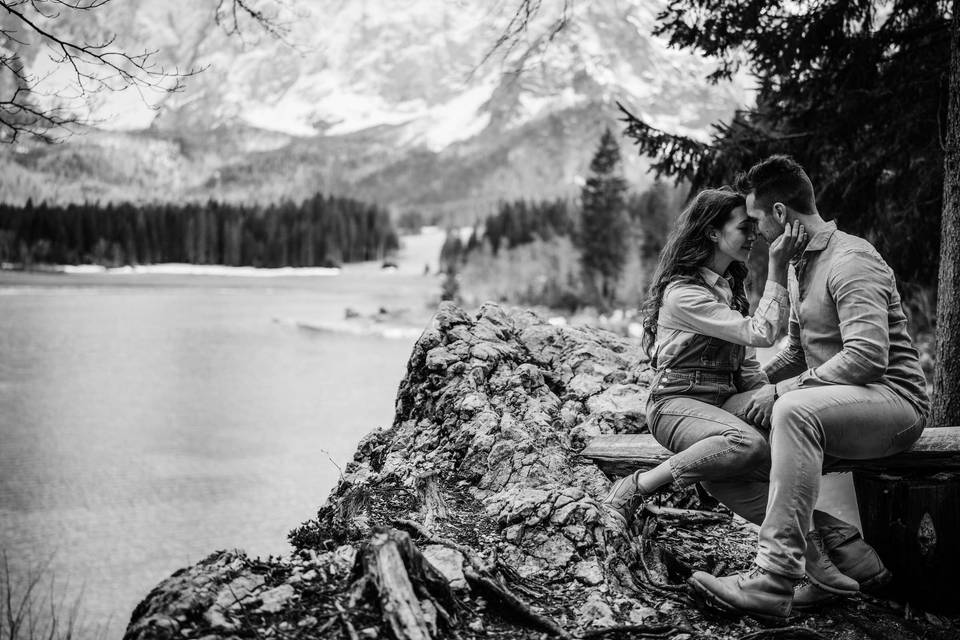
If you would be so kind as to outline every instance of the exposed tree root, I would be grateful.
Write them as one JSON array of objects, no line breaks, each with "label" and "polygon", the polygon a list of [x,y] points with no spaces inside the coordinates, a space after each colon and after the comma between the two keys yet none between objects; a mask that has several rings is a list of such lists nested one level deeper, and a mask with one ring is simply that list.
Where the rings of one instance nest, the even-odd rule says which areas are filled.
[{"label": "exposed tree root", "polygon": [[359,637],[345,609],[337,602],[336,606],[339,611],[339,614],[336,619],[339,619],[346,633],[351,640],[359,640]]},{"label": "exposed tree root", "polygon": [[638,635],[645,638],[665,638],[681,630],[677,628],[669,625],[620,625],[618,626],[592,630],[582,633],[579,637],[585,639],[599,638],[622,634]]},{"label": "exposed tree root", "polygon": [[438,544],[460,552],[464,557],[477,572],[482,573],[488,571],[489,567],[485,564],[473,550],[466,546],[444,538],[432,535],[424,526],[412,520],[406,519],[398,519],[393,521],[394,525],[400,528],[405,529],[415,534],[429,544]]},{"label": "exposed tree root", "polygon": [[526,604],[516,596],[504,585],[486,576],[481,575],[469,567],[464,569],[465,576],[472,587],[478,591],[503,603],[510,611],[536,628],[540,629],[554,636],[566,639],[572,639],[571,635],[565,631],[553,620],[534,611]]},{"label": "exposed tree root", "polygon": [[763,629],[741,636],[738,640],[829,640],[827,637],[809,628],[800,626],[791,626],[787,627]]},{"label": "exposed tree root", "polygon": [[[471,586],[481,593],[506,605],[509,610],[520,618],[530,623],[535,627],[560,638],[572,638],[556,622],[536,612],[511,591],[502,581],[491,577],[495,568],[482,562],[475,552],[464,546],[429,534],[422,525],[411,520],[397,520],[394,524],[416,532],[425,542],[446,546],[462,553],[470,566],[464,568],[464,574]],[[510,569],[505,567],[503,571],[510,573]]]}]

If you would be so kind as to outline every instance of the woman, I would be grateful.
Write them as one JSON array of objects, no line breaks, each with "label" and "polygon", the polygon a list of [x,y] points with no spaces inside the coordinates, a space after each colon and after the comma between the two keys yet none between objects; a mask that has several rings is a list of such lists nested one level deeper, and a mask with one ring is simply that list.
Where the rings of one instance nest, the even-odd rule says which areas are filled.
[{"label": "woman", "polygon": [[[749,347],[771,347],[787,319],[787,269],[790,258],[802,251],[807,237],[801,225],[788,225],[786,231],[769,247],[768,280],[754,316],[750,317],[743,283],[747,274],[746,259],[757,236],[754,222],[747,217],[744,197],[728,189],[703,190],[681,215],[662,252],[645,307],[643,344],[655,369],[647,410],[649,428],[658,442],[676,454],[652,470],[636,472],[616,482],[603,503],[625,518],[630,518],[632,499],[653,493],[670,482],[679,487],[744,475],[765,463],[770,452],[760,431],[722,407],[736,394],[762,386],[767,380]],[[755,422],[760,416],[752,415],[747,418]]]}]

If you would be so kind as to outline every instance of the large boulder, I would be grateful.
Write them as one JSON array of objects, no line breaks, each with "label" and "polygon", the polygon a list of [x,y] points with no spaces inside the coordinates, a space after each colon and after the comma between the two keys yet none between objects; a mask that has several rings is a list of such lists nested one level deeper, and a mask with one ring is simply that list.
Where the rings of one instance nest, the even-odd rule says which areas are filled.
[{"label": "large boulder", "polygon": [[[484,305],[475,316],[444,303],[413,349],[397,398],[395,421],[389,428],[373,431],[361,441],[340,482],[316,516],[289,534],[294,549],[287,558],[252,561],[239,552],[219,553],[159,584],[133,614],[125,639],[261,637],[428,638],[456,634],[462,637],[535,637],[625,629],[667,637],[738,637],[748,630],[743,624],[704,617],[690,604],[683,581],[693,570],[724,571],[748,566],[756,535],[729,517],[698,519],[694,525],[663,517],[664,509],[643,510],[629,528],[599,506],[610,480],[577,453],[594,434],[643,430],[650,369],[638,343],[595,328],[551,325],[531,312]],[[882,636],[911,638],[896,614],[871,621]],[[673,506],[703,508],[693,489],[666,497]],[[950,637],[949,620],[943,635],[930,623],[921,630],[928,637]],[[838,627],[857,630],[857,623],[848,621]]]}]

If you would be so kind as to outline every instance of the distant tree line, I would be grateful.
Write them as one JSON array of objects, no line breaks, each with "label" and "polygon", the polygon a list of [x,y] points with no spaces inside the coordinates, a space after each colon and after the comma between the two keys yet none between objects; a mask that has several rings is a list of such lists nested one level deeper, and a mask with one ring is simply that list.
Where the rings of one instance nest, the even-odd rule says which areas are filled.
[{"label": "distant tree line", "polygon": [[[497,254],[502,246],[508,249],[531,242],[536,238],[547,240],[553,237],[570,235],[574,231],[575,219],[566,200],[558,199],[538,202],[520,200],[511,202],[502,202],[497,212],[487,217],[483,225],[483,236],[489,241],[493,253]],[[467,247],[468,251],[476,248],[480,239],[480,231],[476,229]]]},{"label": "distant tree line", "polygon": [[[521,200],[501,202],[496,212],[477,223],[466,242],[455,230],[449,233],[441,251],[440,268],[449,276],[443,287],[443,296],[452,300],[457,296],[456,274],[472,254],[484,248],[494,257],[537,242],[549,243],[555,239],[567,239],[541,256],[549,260],[560,258],[550,251],[575,251],[580,265],[576,286],[569,283],[569,274],[552,273],[539,288],[546,293],[541,300],[534,294],[512,302],[553,304],[562,299],[563,306],[572,307],[590,304],[606,309],[616,302],[625,268],[633,257],[643,261],[654,260],[662,247],[679,208],[682,191],[659,181],[641,193],[631,193],[621,173],[621,155],[615,136],[608,128],[602,135],[579,199],[562,199],[538,201]],[[633,304],[641,302],[632,299],[619,302]]]},{"label": "distant tree line", "polygon": [[36,263],[118,265],[174,262],[236,266],[275,267],[334,266],[344,262],[378,259],[398,247],[398,236],[386,210],[352,199],[318,194],[298,204],[289,201],[267,206],[247,206],[216,202],[177,204],[73,204],[63,207],[29,202],[23,207],[0,204],[0,261],[28,265]]},{"label": "distant tree line", "polygon": [[[502,249],[511,249],[538,240],[548,240],[555,237],[571,237],[585,242],[584,233],[578,226],[582,221],[582,212],[572,202],[562,199],[540,201],[522,200],[501,202],[496,213],[492,214],[476,225],[467,242],[463,242],[456,233],[449,235],[442,249],[441,264],[453,259],[464,257],[487,242],[495,256]],[[640,230],[643,250],[656,255],[662,247],[671,224],[676,207],[672,194],[675,189],[662,182],[658,182],[641,193],[624,193],[623,209],[629,222]]]}]

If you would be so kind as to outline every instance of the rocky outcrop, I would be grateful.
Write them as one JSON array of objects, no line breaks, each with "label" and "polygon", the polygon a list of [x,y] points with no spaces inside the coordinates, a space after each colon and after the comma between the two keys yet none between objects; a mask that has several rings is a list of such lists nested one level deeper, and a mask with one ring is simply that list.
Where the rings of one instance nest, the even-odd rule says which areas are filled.
[{"label": "rocky outcrop", "polygon": [[[721,571],[745,567],[755,539],[752,533],[725,516],[687,523],[662,516],[668,510],[645,510],[629,529],[598,506],[610,483],[597,468],[577,454],[594,434],[643,430],[650,368],[636,343],[597,329],[552,326],[532,313],[486,305],[474,316],[445,303],[415,346],[398,393],[395,423],[364,438],[335,490],[314,518],[289,534],[294,551],[287,558],[255,562],[236,552],[217,553],[161,583],[135,611],[125,638],[304,637],[480,637],[492,634],[513,637],[634,632],[679,638],[705,634],[722,638],[744,632],[744,626],[702,617],[688,601],[682,581],[694,569]],[[665,498],[675,506],[694,507],[698,497],[692,490]]]}]

